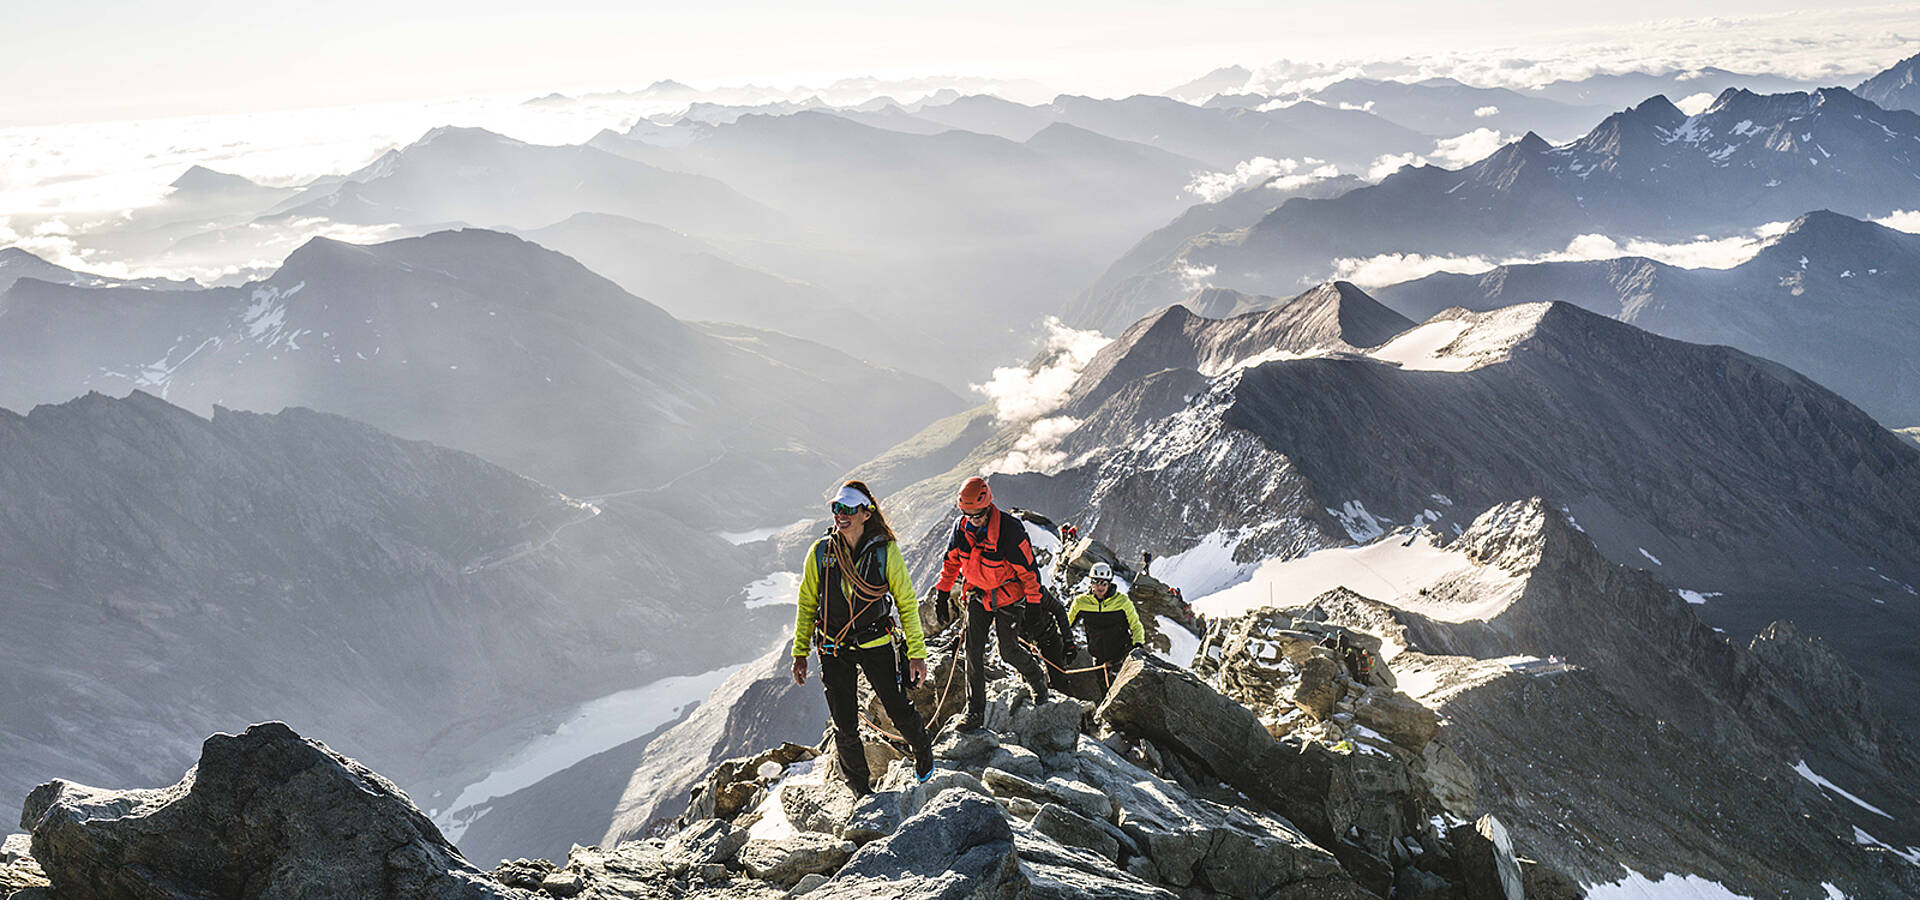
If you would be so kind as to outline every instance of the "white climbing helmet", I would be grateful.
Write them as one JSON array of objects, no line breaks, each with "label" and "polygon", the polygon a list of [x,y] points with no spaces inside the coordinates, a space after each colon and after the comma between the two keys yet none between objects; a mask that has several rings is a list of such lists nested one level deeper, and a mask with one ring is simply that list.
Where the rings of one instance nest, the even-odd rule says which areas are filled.
[{"label": "white climbing helmet", "polygon": [[1100,581],[1111,581],[1113,578],[1113,571],[1110,565],[1104,562],[1095,562],[1091,568],[1089,576],[1091,580]]}]

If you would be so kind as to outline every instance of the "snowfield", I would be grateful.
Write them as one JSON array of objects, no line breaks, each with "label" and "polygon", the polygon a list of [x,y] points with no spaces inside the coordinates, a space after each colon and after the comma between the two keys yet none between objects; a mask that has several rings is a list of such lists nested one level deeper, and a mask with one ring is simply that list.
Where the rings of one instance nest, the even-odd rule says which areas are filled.
[{"label": "snowfield", "polygon": [[[1345,587],[1360,595],[1441,621],[1458,622],[1489,619],[1504,610],[1518,595],[1523,580],[1494,566],[1476,564],[1463,553],[1438,546],[1436,536],[1425,531],[1396,534],[1367,545],[1323,550],[1290,560],[1269,560],[1258,565],[1244,580],[1191,601],[1197,610],[1210,617],[1235,617],[1264,606],[1299,606],[1334,588]],[[1486,599],[1470,604],[1455,604],[1423,599],[1420,590],[1440,582],[1464,578],[1476,579],[1485,589],[1477,593]]]}]

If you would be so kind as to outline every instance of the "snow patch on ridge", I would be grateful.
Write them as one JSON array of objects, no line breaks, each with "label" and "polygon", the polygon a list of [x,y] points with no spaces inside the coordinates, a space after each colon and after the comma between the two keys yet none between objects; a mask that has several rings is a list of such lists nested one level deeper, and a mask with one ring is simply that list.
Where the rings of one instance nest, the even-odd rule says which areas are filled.
[{"label": "snow patch on ridge", "polygon": [[1607,884],[1583,885],[1589,900],[1754,900],[1746,895],[1737,894],[1720,884],[1697,875],[1666,873],[1656,882],[1630,869],[1621,881]]},{"label": "snow patch on ridge", "polygon": [[1457,318],[1428,322],[1409,330],[1367,354],[1372,358],[1412,370],[1460,372],[1469,371],[1507,358],[1514,346],[1532,333],[1551,304],[1539,302],[1518,305],[1482,314],[1470,314]]},{"label": "snow patch on ridge", "polygon": [[[1460,551],[1440,547],[1433,533],[1398,534],[1364,546],[1327,549],[1291,559],[1269,559],[1259,564],[1245,581],[1192,600],[1193,607],[1210,618],[1236,617],[1263,606],[1299,606],[1334,588],[1345,587],[1365,597],[1441,621],[1458,622],[1489,619],[1503,611],[1517,598],[1525,580],[1491,565],[1477,564]],[[1421,590],[1438,582],[1473,578],[1481,587],[1474,595],[1484,598],[1472,604],[1455,604],[1424,599]]]},{"label": "snow patch on ridge", "polygon": [[1793,770],[1806,780],[1825,790],[1835,793],[1863,809],[1889,819],[1895,819],[1892,815],[1874,806],[1816,773],[1802,760],[1794,765]]},{"label": "snow patch on ridge", "polygon": [[1184,668],[1190,668],[1200,646],[1200,640],[1183,626],[1162,614],[1156,617],[1159,632],[1168,638],[1171,647],[1165,658],[1169,661]]},{"label": "snow patch on ridge", "polygon": [[1157,577],[1165,583],[1183,585],[1183,593],[1198,596],[1214,593],[1245,580],[1259,566],[1257,562],[1236,562],[1233,558],[1234,551],[1245,537],[1243,532],[1234,529],[1211,532],[1185,551],[1156,558],[1155,564],[1161,571]]}]

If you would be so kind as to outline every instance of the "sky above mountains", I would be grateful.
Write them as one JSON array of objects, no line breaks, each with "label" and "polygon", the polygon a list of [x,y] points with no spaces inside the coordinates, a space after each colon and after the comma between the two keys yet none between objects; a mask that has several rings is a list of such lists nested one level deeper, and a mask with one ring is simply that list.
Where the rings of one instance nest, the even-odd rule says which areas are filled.
[{"label": "sky above mountains", "polygon": [[1435,72],[1506,84],[1629,68],[1718,67],[1812,77],[1872,72],[1909,53],[1900,34],[1920,33],[1920,3],[1821,10],[1797,0],[1709,0],[1681,5],[1644,0],[1570,6],[1522,0],[1437,5],[1409,0],[1165,3],[1125,0],[1024,3],[1013,0],[933,0],[910,8],[859,0],[792,5],[760,0],[726,0],[692,5],[563,0],[531,6],[499,0],[347,0],[321,7],[211,0],[186,7],[119,0],[71,0],[10,7],[0,82],[37,87],[0,96],[0,128],[375,103],[500,92],[632,88],[666,77],[704,86],[748,81],[786,86],[857,76],[901,77],[962,74],[1037,80],[1065,91],[1109,96],[1158,91],[1228,62],[1257,67],[1279,58],[1321,67],[1333,62],[1412,58]]}]

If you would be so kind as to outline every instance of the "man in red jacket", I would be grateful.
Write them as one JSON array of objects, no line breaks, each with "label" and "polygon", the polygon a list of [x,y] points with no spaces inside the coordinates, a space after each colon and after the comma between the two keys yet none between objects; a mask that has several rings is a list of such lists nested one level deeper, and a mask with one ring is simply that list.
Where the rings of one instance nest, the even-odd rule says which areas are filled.
[{"label": "man in red jacket", "polygon": [[976,476],[964,483],[957,502],[962,516],[955,524],[935,593],[943,604],[949,603],[957,578],[964,576],[969,604],[965,644],[968,667],[967,711],[959,728],[974,731],[984,724],[985,700],[985,654],[990,629],[998,634],[1000,656],[1017,670],[1030,687],[1036,705],[1051,700],[1043,667],[1021,644],[1018,628],[1027,617],[1045,616],[1034,554],[1023,523],[1018,518],[995,507],[986,479]]}]

